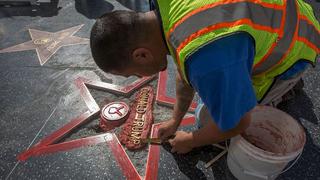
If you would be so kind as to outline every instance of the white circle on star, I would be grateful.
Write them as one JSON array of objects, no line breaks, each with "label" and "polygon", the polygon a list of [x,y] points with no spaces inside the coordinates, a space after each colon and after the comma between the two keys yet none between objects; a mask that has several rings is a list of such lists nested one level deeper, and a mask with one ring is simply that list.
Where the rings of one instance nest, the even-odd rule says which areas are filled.
[{"label": "white circle on star", "polygon": [[129,107],[126,103],[122,102],[112,102],[103,107],[102,112],[101,112],[104,119],[111,121],[117,121],[123,119],[127,115],[129,111]]}]

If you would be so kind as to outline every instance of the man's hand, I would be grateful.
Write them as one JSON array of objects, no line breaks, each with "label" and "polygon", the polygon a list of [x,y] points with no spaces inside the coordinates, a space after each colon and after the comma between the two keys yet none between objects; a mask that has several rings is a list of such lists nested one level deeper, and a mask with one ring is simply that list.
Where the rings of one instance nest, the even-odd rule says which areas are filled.
[{"label": "man's hand", "polygon": [[177,130],[178,126],[179,126],[181,121],[186,113],[191,103],[194,96],[194,91],[189,85],[184,83],[179,74],[177,74],[176,79],[176,98],[177,100],[174,106],[173,115],[171,119],[161,124],[161,125],[158,131],[158,137],[164,140],[173,135]]},{"label": "man's hand", "polygon": [[171,136],[176,132],[179,125],[179,124],[176,123],[178,122],[173,119],[171,119],[167,121],[162,123],[160,126],[160,127],[158,131],[158,137],[163,140],[165,140],[169,137]]},{"label": "man's hand", "polygon": [[184,154],[190,152],[193,148],[193,137],[192,133],[190,133],[182,131],[177,131],[174,138],[173,139],[169,139],[169,143],[170,143],[172,147],[171,152],[173,153],[177,152],[179,154]]},{"label": "man's hand", "polygon": [[171,136],[176,132],[179,125],[187,111],[193,99],[194,95],[194,90],[187,84],[183,81],[178,73],[176,77],[176,98],[177,100],[174,106],[173,115],[171,119],[161,124],[161,125],[158,131],[158,137],[164,140]]}]

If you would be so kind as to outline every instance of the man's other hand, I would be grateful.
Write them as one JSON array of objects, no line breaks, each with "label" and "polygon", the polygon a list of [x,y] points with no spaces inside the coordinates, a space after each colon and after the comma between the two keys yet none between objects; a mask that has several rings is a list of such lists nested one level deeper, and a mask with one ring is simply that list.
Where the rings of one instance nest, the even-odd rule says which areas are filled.
[{"label": "man's other hand", "polygon": [[184,154],[190,152],[193,148],[193,137],[192,133],[190,133],[182,131],[178,131],[175,133],[175,137],[173,139],[169,139],[169,143],[170,143],[172,147],[171,152],[173,153]]},{"label": "man's other hand", "polygon": [[158,137],[162,140],[167,140],[168,138],[169,137],[175,134],[175,132],[176,132],[179,125],[174,119],[169,119],[171,120],[166,121],[161,124],[159,129],[158,130]]}]

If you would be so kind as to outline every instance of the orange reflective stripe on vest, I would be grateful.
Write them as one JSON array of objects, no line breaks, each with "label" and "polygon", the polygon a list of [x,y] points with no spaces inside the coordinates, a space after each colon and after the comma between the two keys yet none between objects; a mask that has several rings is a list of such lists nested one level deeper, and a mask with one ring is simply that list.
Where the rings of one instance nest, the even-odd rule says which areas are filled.
[{"label": "orange reflective stripe on vest", "polygon": [[299,27],[298,38],[297,40],[303,42],[318,53],[320,53],[320,33],[312,23],[304,16],[300,16],[299,19],[300,17]]},{"label": "orange reflective stripe on vest", "polygon": [[318,32],[316,28],[306,18],[299,21],[296,1],[292,0],[284,1],[284,5],[277,5],[271,4],[257,0],[232,0],[234,1],[218,2],[206,5],[187,14],[182,19],[175,23],[168,33],[167,36],[176,56],[178,65],[180,66],[179,54],[181,50],[193,40],[205,34],[221,28],[233,27],[244,24],[249,25],[254,29],[266,31],[278,34],[278,41],[274,43],[267,53],[253,68],[253,76],[267,71],[284,60],[287,54],[293,46],[296,40],[304,42],[306,44],[317,52],[319,52],[319,46],[320,42]]},{"label": "orange reflective stripe on vest", "polygon": [[[188,39],[191,41],[190,37],[194,37],[197,35],[201,35],[201,32],[205,32],[205,30],[212,30],[223,27],[229,27],[242,24],[249,24],[256,25],[257,29],[261,29],[272,32],[278,32],[281,24],[282,11],[278,9],[270,8],[255,3],[248,1],[230,1],[234,3],[226,2],[222,3],[222,2],[212,4],[196,10],[196,12],[191,12],[189,16],[188,15],[180,21],[176,23],[173,28],[169,32],[168,37],[172,46],[175,50],[180,49],[182,44]],[[255,14],[254,16],[251,14]],[[233,12],[235,13],[228,13]]]},{"label": "orange reflective stripe on vest", "polygon": [[254,67],[253,71],[253,75],[256,75],[262,73],[266,71],[272,67],[283,61],[294,43],[294,36],[297,35],[298,25],[298,15],[296,1],[292,0],[287,0],[289,1],[283,1],[286,3],[285,16],[284,27],[282,27],[281,31],[283,31],[283,36],[279,38],[272,48],[270,48],[269,53],[260,61]]}]

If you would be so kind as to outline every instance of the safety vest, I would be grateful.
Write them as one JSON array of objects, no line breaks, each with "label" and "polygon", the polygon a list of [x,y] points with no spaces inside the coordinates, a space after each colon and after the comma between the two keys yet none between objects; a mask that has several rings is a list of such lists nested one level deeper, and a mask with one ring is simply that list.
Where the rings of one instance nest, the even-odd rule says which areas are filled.
[{"label": "safety vest", "polygon": [[320,26],[313,13],[311,6],[301,0],[157,0],[156,5],[162,21],[162,25],[166,40],[171,54],[174,58],[179,71],[185,81],[189,83],[186,75],[185,66],[186,59],[203,46],[225,36],[240,32],[247,32],[255,39],[255,55],[252,72],[253,87],[254,87],[257,99],[261,100],[271,86],[275,78],[283,73],[298,61],[303,59],[315,65],[316,57],[320,51]]}]

